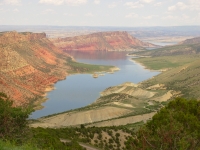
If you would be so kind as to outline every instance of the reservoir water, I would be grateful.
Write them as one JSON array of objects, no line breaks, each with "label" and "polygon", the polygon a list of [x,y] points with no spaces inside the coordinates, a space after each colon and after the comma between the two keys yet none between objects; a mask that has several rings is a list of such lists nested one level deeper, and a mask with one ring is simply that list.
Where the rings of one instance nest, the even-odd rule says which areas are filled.
[{"label": "reservoir water", "polygon": [[125,82],[132,82],[137,83],[143,81],[152,77],[160,73],[158,72],[145,69],[140,65],[130,60],[133,57],[125,55],[129,52],[83,52],[73,51],[68,53],[73,56],[76,60],[76,61],[84,63],[104,65],[111,65],[116,66],[121,69],[113,74],[105,73],[105,76],[100,76],[97,78],[93,78],[91,74],[77,74],[68,76],[65,80],[60,81],[55,84],[55,90],[48,92],[47,95],[48,100],[42,104],[44,107],[43,109],[33,112],[30,118],[36,119],[40,117],[73,109],[85,106],[93,102],[100,96],[100,92],[111,86],[119,85]]}]

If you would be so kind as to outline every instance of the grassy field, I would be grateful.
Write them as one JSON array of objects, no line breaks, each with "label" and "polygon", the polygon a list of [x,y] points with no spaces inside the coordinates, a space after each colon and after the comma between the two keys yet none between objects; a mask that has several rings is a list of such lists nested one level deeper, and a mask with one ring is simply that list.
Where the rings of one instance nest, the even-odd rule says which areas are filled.
[{"label": "grassy field", "polygon": [[165,56],[153,57],[143,58],[145,57],[141,58],[136,58],[132,59],[140,63],[146,67],[147,68],[153,70],[160,70],[165,69],[174,68],[185,65],[186,64],[192,63],[193,62],[199,59],[200,59],[200,55],[199,54],[197,55],[185,55],[169,56]]},{"label": "grassy field", "polygon": [[184,55],[199,54],[200,50],[200,44],[182,44],[178,45],[168,46],[160,48],[153,50],[148,50],[139,52],[135,52],[129,54],[131,55],[144,56],[150,56],[154,57],[157,56],[155,57],[162,56],[169,56]]},{"label": "grassy field", "polygon": [[142,82],[141,87],[143,88],[147,88],[154,85],[159,84],[163,84],[166,86],[167,90],[171,90],[182,93],[178,96],[183,96],[187,98],[193,98],[200,99],[200,92],[199,94],[200,86],[200,53],[199,55],[200,49],[200,43],[195,43],[197,44],[183,44],[171,46],[168,46],[154,50],[150,50],[141,52],[136,52],[131,54],[133,55],[144,56],[149,56],[147,57],[140,58],[134,59],[134,60],[140,63],[146,67],[146,68],[154,70],[159,70],[164,71],[164,72],[146,81]]},{"label": "grassy field", "polygon": [[161,57],[143,58],[135,59],[139,62],[146,66],[150,69],[168,69],[168,70],[146,81],[142,82],[141,86],[142,88],[146,88],[153,85],[160,84],[164,84],[167,88],[167,90],[173,90],[178,92],[180,91],[182,96],[189,98],[195,98],[200,99],[200,94],[199,92],[200,88],[199,83],[200,85],[199,79],[200,81],[200,55],[181,55],[179,56],[165,56]]},{"label": "grassy field", "polygon": [[72,74],[75,73],[89,73],[102,72],[106,72],[104,71],[109,72],[113,70],[111,69],[115,67],[113,66],[109,66],[97,65],[87,64],[81,63],[74,61],[70,58],[68,58],[67,61],[67,66],[68,64],[70,66],[70,70],[68,72]]}]

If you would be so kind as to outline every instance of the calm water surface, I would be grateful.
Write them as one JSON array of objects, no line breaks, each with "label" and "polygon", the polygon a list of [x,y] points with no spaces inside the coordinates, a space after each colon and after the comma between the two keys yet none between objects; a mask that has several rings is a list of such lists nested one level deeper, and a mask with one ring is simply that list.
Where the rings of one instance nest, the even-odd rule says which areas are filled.
[{"label": "calm water surface", "polygon": [[129,60],[133,57],[126,56],[127,52],[80,52],[74,51],[76,52],[68,52],[79,62],[94,64],[107,65],[111,65],[119,67],[121,71],[118,71],[113,74],[106,73],[104,76],[99,76],[98,78],[94,78],[89,74],[80,74],[72,75],[68,76],[65,80],[57,82],[55,85],[55,90],[51,91],[47,95],[48,100],[42,104],[45,107],[41,110],[35,111],[29,118],[37,118],[48,115],[65,111],[85,106],[93,102],[100,96],[100,92],[111,86],[119,85],[125,82],[132,82],[137,83],[150,78],[160,73],[159,72],[151,71],[145,69],[140,65]]}]

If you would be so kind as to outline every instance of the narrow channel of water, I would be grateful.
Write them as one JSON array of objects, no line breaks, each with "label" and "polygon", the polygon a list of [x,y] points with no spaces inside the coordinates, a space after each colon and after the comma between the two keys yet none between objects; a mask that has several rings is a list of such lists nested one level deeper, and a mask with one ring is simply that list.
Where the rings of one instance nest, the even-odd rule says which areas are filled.
[{"label": "narrow channel of water", "polygon": [[116,66],[120,68],[120,71],[118,71],[113,74],[105,73],[105,75],[97,78],[93,78],[91,74],[80,74],[72,75],[68,76],[65,80],[57,82],[55,85],[55,90],[49,92],[47,95],[48,100],[43,104],[44,108],[40,110],[33,112],[30,118],[36,119],[37,118],[48,115],[65,111],[85,106],[93,102],[100,96],[100,92],[111,86],[119,85],[125,82],[132,82],[137,83],[143,81],[152,77],[160,73],[158,72],[145,69],[140,65],[130,60],[133,57],[126,56],[127,52],[81,52],[73,51],[75,52],[69,52],[70,56],[71,55],[79,62],[87,63],[91,64],[110,65]]}]

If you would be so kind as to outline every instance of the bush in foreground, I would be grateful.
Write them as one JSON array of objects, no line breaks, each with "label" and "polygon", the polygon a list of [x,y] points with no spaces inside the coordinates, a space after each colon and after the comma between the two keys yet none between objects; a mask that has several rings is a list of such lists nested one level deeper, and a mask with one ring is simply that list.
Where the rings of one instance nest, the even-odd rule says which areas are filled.
[{"label": "bush in foreground", "polygon": [[30,114],[32,111],[32,109],[24,107],[13,107],[13,101],[10,100],[5,94],[0,92],[0,150],[11,150],[9,149],[18,150],[35,150],[39,149],[44,150],[72,150],[70,149],[82,150],[84,149],[75,141],[73,141],[66,143],[61,142],[57,130],[49,129],[38,128],[36,129],[32,129],[28,127],[28,118]]},{"label": "bush in foreground", "polygon": [[4,141],[0,140],[0,150],[39,150],[39,149],[33,146],[28,144],[24,144],[20,146],[16,146],[16,145],[8,141]]},{"label": "bush in foreground", "polygon": [[148,123],[137,132],[136,136],[130,139],[126,144],[129,149],[139,150],[143,149],[144,150],[158,150],[156,149],[171,150],[199,150],[200,148],[200,101],[194,100],[187,100],[183,98],[178,98],[169,103],[166,107],[161,109]]},{"label": "bush in foreground", "polygon": [[31,109],[19,107],[12,107],[13,103],[4,93],[0,93],[0,138],[6,140],[12,140],[17,141],[19,142],[24,140],[25,136],[26,134],[27,136],[28,129],[28,125],[27,127],[28,122],[27,119],[30,113],[31,113]]}]

